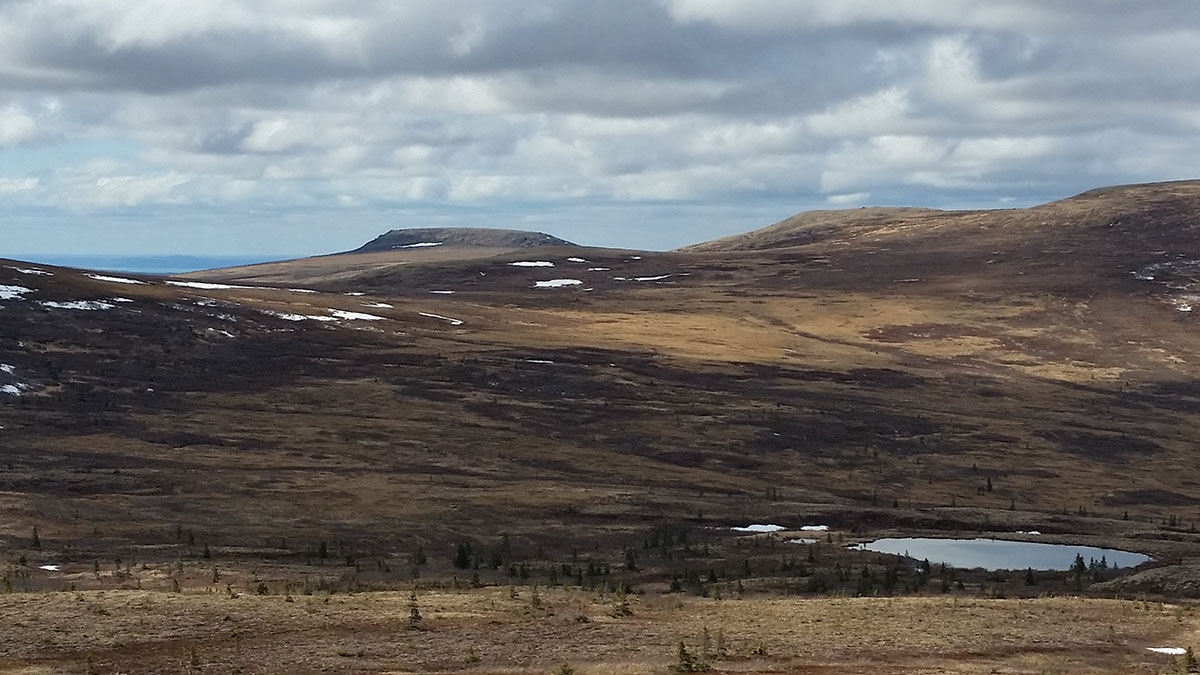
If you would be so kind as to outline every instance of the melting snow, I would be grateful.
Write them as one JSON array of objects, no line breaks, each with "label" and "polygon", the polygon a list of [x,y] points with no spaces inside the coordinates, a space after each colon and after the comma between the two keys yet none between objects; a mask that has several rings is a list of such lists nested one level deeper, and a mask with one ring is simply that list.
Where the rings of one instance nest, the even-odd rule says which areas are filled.
[{"label": "melting snow", "polygon": [[785,530],[786,528],[782,526],[773,524],[753,524],[743,527],[733,527],[732,530],[738,532],[763,533],[771,533]]},{"label": "melting snow", "polygon": [[525,362],[533,364],[549,365],[553,365],[556,363],[552,360],[536,359],[525,359]]},{"label": "melting snow", "polygon": [[552,262],[546,261],[519,261],[508,263],[509,266],[526,267],[553,267],[556,265]]},{"label": "melting snow", "polygon": [[574,263],[587,263],[588,261],[582,258],[576,257],[570,257],[565,260]]},{"label": "melting snow", "polygon": [[540,281],[536,281],[534,287],[537,288],[555,288],[571,286],[582,285],[583,281],[574,279],[552,279],[554,280]]},{"label": "melting snow", "polygon": [[589,266],[588,271],[609,271],[610,269],[611,268],[605,267],[590,267]]},{"label": "melting snow", "polygon": [[31,289],[19,286],[5,285],[0,285],[0,300],[21,300],[23,295],[34,291]]},{"label": "melting snow", "polygon": [[812,544],[817,542],[817,539],[807,538],[796,538],[792,539],[788,539],[788,543],[795,544]]},{"label": "melting snow", "polygon": [[132,303],[135,301],[132,299],[121,297],[115,297],[110,299],[111,302],[122,303]]},{"label": "melting snow", "polygon": [[318,291],[309,289],[295,288],[289,288],[285,289],[292,292],[314,294],[320,292]]},{"label": "melting snow", "polygon": [[0,387],[0,392],[12,396],[20,396],[27,387],[27,385],[19,384],[8,384]]},{"label": "melting snow", "polygon": [[437,319],[449,322],[452,326],[460,326],[465,323],[461,320],[432,313],[420,312],[419,314],[424,317]]},{"label": "melting snow", "polygon": [[13,374],[15,370],[15,367],[9,364],[4,364],[0,363],[0,371],[9,374]]},{"label": "melting snow", "polygon": [[204,282],[165,281],[167,285],[205,290],[253,289],[254,287],[249,286],[243,286]]},{"label": "melting snow", "polygon": [[42,301],[37,304],[52,309],[62,309],[91,311],[112,309],[116,306],[108,302],[76,300],[76,301],[57,302],[51,301]]},{"label": "melting snow", "polygon": [[147,282],[133,279],[94,274],[87,274],[88,277],[97,280],[101,281],[131,285],[148,285]]},{"label": "melting snow", "polygon": [[1031,531],[1021,531],[1015,532],[1018,534],[1036,536],[1043,534],[1039,531],[1033,530]]},{"label": "melting snow", "polygon": [[800,527],[800,531],[811,532],[824,532],[830,530],[829,526],[825,525],[808,525]]},{"label": "melting snow", "polygon": [[346,320],[364,320],[368,321],[383,320],[386,318],[371,314],[332,309],[329,310],[334,317]]},{"label": "melting snow", "polygon": [[664,274],[664,275],[641,277],[635,277],[631,279],[620,277],[615,278],[615,280],[630,280],[638,282],[646,282],[663,280],[674,275],[671,274]]},{"label": "melting snow", "polygon": [[270,310],[262,310],[267,314],[284,320],[297,322],[306,320],[329,321],[335,321],[334,317],[307,315],[285,312],[281,312]]},{"label": "melting snow", "polygon": [[431,290],[430,293],[435,294],[439,294],[448,295],[456,293],[454,290]]},{"label": "melting snow", "polygon": [[1180,656],[1186,654],[1186,649],[1179,647],[1152,647],[1146,649],[1149,651],[1160,654],[1176,656]]},{"label": "melting snow", "polygon": [[51,571],[56,572],[60,571],[60,566],[56,565],[42,565],[37,568],[45,571]]},{"label": "melting snow", "polygon": [[393,305],[385,303],[379,302],[372,303],[363,303],[364,307],[377,308],[386,308],[388,309],[393,308]]},{"label": "melting snow", "polygon": [[421,242],[405,245],[396,245],[391,248],[397,249],[418,248],[441,246],[444,242]]},{"label": "melting snow", "polygon": [[10,266],[8,268],[25,275],[44,276],[53,276],[53,273],[43,270],[35,268],[22,268]]},{"label": "melting snow", "polygon": [[348,292],[344,294],[347,296],[356,297],[363,296],[366,294],[362,292]]}]

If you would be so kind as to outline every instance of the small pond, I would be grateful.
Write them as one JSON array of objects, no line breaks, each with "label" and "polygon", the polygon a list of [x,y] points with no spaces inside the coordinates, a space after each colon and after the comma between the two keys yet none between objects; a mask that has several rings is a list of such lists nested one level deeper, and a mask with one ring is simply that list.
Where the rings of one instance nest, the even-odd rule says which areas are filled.
[{"label": "small pond", "polygon": [[1040,570],[1068,570],[1078,554],[1087,562],[1104,559],[1109,567],[1133,567],[1150,560],[1148,556],[1137,553],[1096,547],[986,539],[886,538],[854,546],[859,549],[907,556],[919,560],[927,559],[934,564],[944,563],[949,566],[966,569],[981,568],[992,570],[1022,570],[1028,568]]}]

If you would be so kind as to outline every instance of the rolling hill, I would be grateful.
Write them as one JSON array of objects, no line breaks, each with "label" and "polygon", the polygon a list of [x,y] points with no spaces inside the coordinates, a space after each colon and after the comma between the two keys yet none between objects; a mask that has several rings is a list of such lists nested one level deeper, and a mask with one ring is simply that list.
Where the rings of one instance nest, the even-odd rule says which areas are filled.
[{"label": "rolling hill", "polygon": [[[456,621],[491,621],[512,635],[549,626],[621,663],[630,625],[607,608],[615,588],[670,629],[644,638],[669,649],[704,621],[673,617],[659,599],[688,595],[688,617],[724,616],[735,608],[716,598],[829,598],[828,617],[856,615],[845,595],[961,595],[1030,598],[1011,610],[1061,616],[1074,611],[1037,595],[1142,593],[1174,601],[1196,596],[1200,546],[1195,432],[1200,426],[1200,334],[1192,306],[1200,301],[1199,181],[1107,188],[1030,209],[962,212],[875,208],[801,215],[759,231],[666,253],[551,245],[521,246],[506,238],[319,257],[174,277],[126,276],[0,260],[0,498],[9,583],[17,590],[169,591],[177,585],[206,617],[240,596],[299,600],[279,618],[309,631],[314,610],[354,635],[358,590],[435,591],[440,614],[427,640],[441,650],[419,663],[444,670],[463,656],[445,651],[478,633]],[[846,547],[881,536],[925,534],[1100,545],[1145,553],[1155,560],[1135,570],[1095,571],[1088,578],[940,569]],[[1131,632],[1117,640],[1098,627],[1085,645],[1066,636],[1034,673],[1080,658],[1128,672],[1154,672],[1142,642],[1196,632],[1192,617],[1162,622],[1127,606],[1092,599],[1093,619]],[[841,663],[822,646],[815,657],[824,672],[859,672],[876,658],[896,659],[896,672],[949,672],[955,659],[1029,669],[1000,638],[977,654],[967,645],[930,665],[920,647],[896,636],[909,652],[869,652]],[[595,602],[547,589],[557,619],[528,603],[532,584],[591,589]],[[96,638],[113,667],[168,657]],[[389,233],[381,246],[432,244],[442,235]],[[956,616],[950,601],[914,598],[911,611]],[[752,655],[749,635],[737,643],[749,669],[792,664]],[[730,527],[778,522],[785,535],[738,535]],[[41,656],[16,646],[0,655],[23,667]],[[802,546],[789,539],[818,524],[830,528]],[[225,653],[229,635],[214,627],[207,648]],[[79,671],[85,651],[58,650],[63,661]],[[359,672],[385,672],[388,665],[361,656]],[[778,635],[778,624],[754,625],[754,635]],[[266,621],[246,602],[247,625]],[[753,612],[780,612],[764,599]]]}]

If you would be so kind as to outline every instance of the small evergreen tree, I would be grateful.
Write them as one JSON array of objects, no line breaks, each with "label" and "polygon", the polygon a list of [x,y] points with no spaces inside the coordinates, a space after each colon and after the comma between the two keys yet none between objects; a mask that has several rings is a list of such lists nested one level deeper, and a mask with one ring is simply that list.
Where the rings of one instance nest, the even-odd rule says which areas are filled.
[{"label": "small evergreen tree", "polygon": [[410,595],[409,607],[410,611],[409,621],[410,627],[418,627],[423,620],[423,618],[420,612],[418,602],[418,597],[415,589]]}]

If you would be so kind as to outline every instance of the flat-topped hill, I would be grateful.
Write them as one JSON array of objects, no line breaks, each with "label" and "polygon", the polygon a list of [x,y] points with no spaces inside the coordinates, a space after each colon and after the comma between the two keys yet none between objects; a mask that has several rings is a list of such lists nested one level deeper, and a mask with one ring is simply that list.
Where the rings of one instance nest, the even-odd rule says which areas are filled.
[{"label": "flat-topped hill", "polygon": [[552,246],[575,246],[575,244],[554,236],[538,232],[503,229],[473,228],[412,228],[390,230],[352,252],[357,253],[366,253],[413,249],[443,247],[473,247],[510,249]]}]

